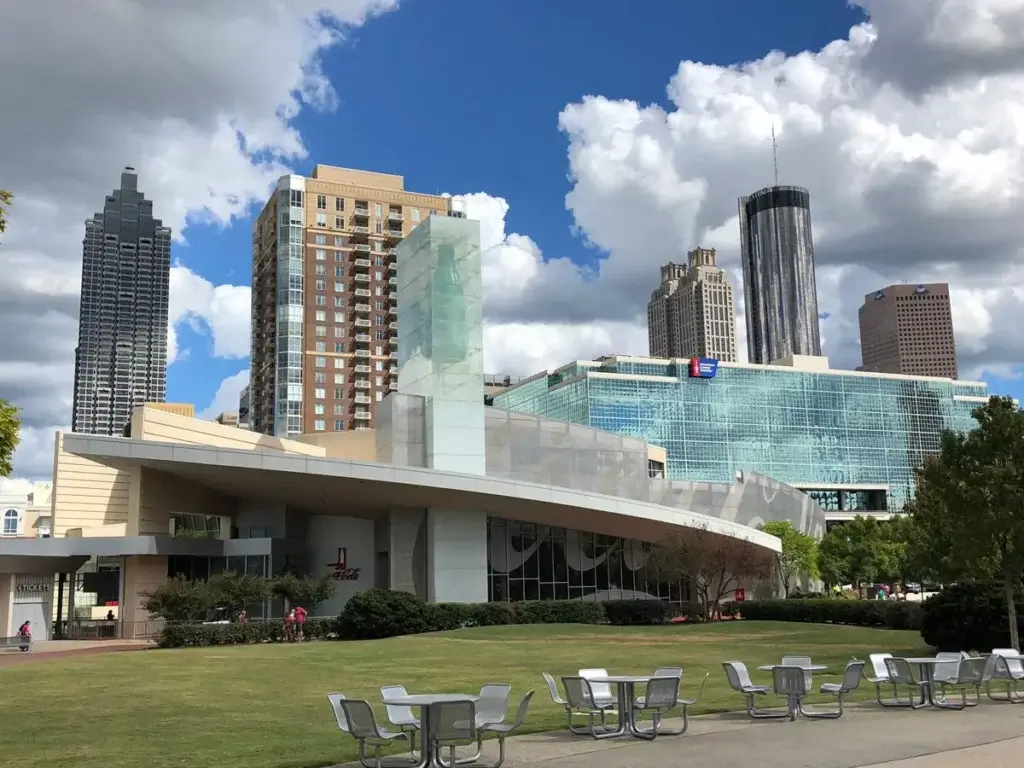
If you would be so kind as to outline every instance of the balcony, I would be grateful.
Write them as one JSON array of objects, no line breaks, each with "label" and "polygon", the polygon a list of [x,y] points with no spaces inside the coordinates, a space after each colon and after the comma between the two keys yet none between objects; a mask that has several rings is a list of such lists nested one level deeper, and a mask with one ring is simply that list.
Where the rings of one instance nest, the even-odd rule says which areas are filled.
[{"label": "balcony", "polygon": [[399,372],[397,366],[391,366],[388,370],[389,375],[393,376],[397,376]]},{"label": "balcony", "polygon": [[370,235],[370,228],[365,226],[360,226],[351,226],[350,229],[354,234],[365,235]]},{"label": "balcony", "polygon": [[371,383],[369,379],[359,379],[354,382],[354,387],[357,389],[362,389],[366,390],[371,388]]},{"label": "balcony", "polygon": [[389,383],[388,388],[391,391],[397,391],[399,387],[398,383],[396,382],[393,382]]},{"label": "balcony", "polygon": [[369,313],[371,310],[371,305],[363,303],[359,303],[354,306],[354,311],[358,313]]},{"label": "balcony", "polygon": [[392,337],[388,339],[388,343],[392,346],[397,346],[398,342],[398,341],[397,337]]},{"label": "balcony", "polygon": [[370,358],[371,354],[368,349],[356,349],[354,353],[357,358]]},{"label": "balcony", "polygon": [[372,398],[367,395],[357,394],[354,398],[354,402],[357,404],[369,404],[372,402]]},{"label": "balcony", "polygon": [[359,243],[353,245],[353,250],[358,253],[370,253],[370,245],[365,243]]},{"label": "balcony", "polygon": [[403,214],[399,211],[389,211],[387,219],[391,222],[403,222],[404,218]]},{"label": "balcony", "polygon": [[354,281],[361,283],[366,283],[370,282],[370,275],[365,273],[359,273],[354,276]]},{"label": "balcony", "polygon": [[[393,277],[388,279],[388,284],[393,286],[397,286],[397,277]],[[357,274],[357,280],[359,276]]]},{"label": "balcony", "polygon": [[390,306],[387,312],[391,315],[397,315],[398,311],[396,306]]},{"label": "balcony", "polygon": [[371,373],[371,366],[364,364],[358,364],[354,366],[354,372],[361,374],[367,374]]},{"label": "balcony", "polygon": [[354,295],[358,298],[368,298],[372,295],[370,289],[362,288],[355,288]]},{"label": "balcony", "polygon": [[354,265],[358,268],[368,268],[372,265],[370,259],[364,258],[356,258],[354,261]]},{"label": "balcony", "polygon": [[359,318],[352,323],[359,328],[367,328],[371,327],[371,321],[367,319]]},{"label": "balcony", "polygon": [[397,263],[392,261],[388,263],[388,270],[392,272],[396,272],[397,270]]},{"label": "balcony", "polygon": [[396,292],[390,292],[388,295],[388,299],[393,302],[397,301],[398,296]]},{"label": "balcony", "polygon": [[353,414],[355,419],[363,421],[367,421],[371,419],[371,413],[368,411],[357,411]]},{"label": "balcony", "polygon": [[404,237],[404,232],[400,229],[388,229],[385,233],[388,238],[396,239],[400,239]]},{"label": "balcony", "polygon": [[398,323],[393,321],[388,324],[388,329],[392,331],[396,331],[398,327]]},{"label": "balcony", "polygon": [[365,219],[369,217],[370,211],[368,207],[366,208],[356,206],[353,211],[353,217],[358,218]]},{"label": "balcony", "polygon": [[355,341],[358,343],[369,343],[371,340],[371,336],[366,333],[359,333],[355,335]]},{"label": "balcony", "polygon": [[392,349],[389,353],[388,358],[391,360],[397,360],[398,356],[397,350],[396,349]]},{"label": "balcony", "polygon": [[390,248],[385,251],[386,255],[393,257],[397,256],[397,248]]}]

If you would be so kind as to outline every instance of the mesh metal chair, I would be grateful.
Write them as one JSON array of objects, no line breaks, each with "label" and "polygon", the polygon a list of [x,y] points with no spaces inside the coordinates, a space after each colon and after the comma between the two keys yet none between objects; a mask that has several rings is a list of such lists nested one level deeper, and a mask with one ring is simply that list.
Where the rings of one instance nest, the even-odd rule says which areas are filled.
[{"label": "mesh metal chair", "polygon": [[[547,672],[542,672],[549,694],[555,704],[563,707],[566,713],[570,731],[575,734],[581,735],[587,732],[574,726],[572,721],[574,717],[589,717],[589,711],[580,711],[573,709],[569,702],[562,698],[558,690],[557,684],[553,677]],[[608,705],[610,706],[602,711],[601,723],[605,725],[607,714],[618,714],[613,705]]]},{"label": "mesh metal chair", "polygon": [[[482,739],[483,734],[494,733],[497,737],[499,748],[498,760],[489,768],[500,768],[505,759],[505,740],[507,736],[522,726],[524,722],[530,702],[534,694],[532,689],[524,697],[520,704],[514,720],[511,724],[502,723],[485,723],[477,727],[478,739]],[[478,746],[482,748],[482,744],[478,742]]]},{"label": "mesh metal chair", "polygon": [[958,673],[959,663],[964,656],[959,652],[938,652],[935,657],[942,662],[933,665],[932,679],[935,683],[939,683],[957,678]]},{"label": "mesh metal chair", "polygon": [[511,686],[506,684],[498,684],[490,683],[481,687],[479,697],[475,704],[476,714],[476,723],[479,728],[483,723],[493,724],[503,723],[506,716],[509,696],[511,691]]},{"label": "mesh metal chair", "polygon": [[[430,738],[430,743],[423,745],[424,750],[431,750],[427,754],[434,753],[437,764],[443,768],[456,768],[458,763],[455,752],[457,747],[479,741],[476,723],[476,707],[473,701],[453,701],[451,702],[439,702],[429,705],[429,712],[431,733],[429,737],[424,733],[424,738]],[[448,760],[443,759],[441,752],[447,748]]]},{"label": "mesh metal chair", "polygon": [[[637,736],[653,740],[658,734],[662,716],[675,706],[678,697],[680,682],[680,677],[655,677],[648,682],[645,696],[642,704],[634,709],[633,726]],[[652,713],[652,727],[648,729],[642,728],[637,725],[635,717],[636,714],[648,711]]]},{"label": "mesh metal chair", "polygon": [[[636,711],[654,711],[653,721],[653,728],[649,731],[655,735],[663,735],[670,736],[683,734],[688,730],[689,722],[689,707],[695,706],[698,702],[711,673],[705,673],[698,688],[696,695],[692,698],[683,698],[680,694],[680,680],[676,678],[659,678],[651,681],[647,688],[651,691],[651,685],[659,680],[670,679],[676,681],[676,691],[675,698],[668,707],[655,706],[658,700],[647,696],[643,703],[636,706]],[[666,729],[661,726],[661,722],[672,709],[681,709],[682,725],[679,729]],[[648,733],[634,722],[634,729],[644,733]]]},{"label": "mesh metal chair", "polygon": [[[680,667],[658,667],[654,673],[654,677],[658,678],[663,677],[674,677],[681,680],[683,675],[683,669]],[[645,699],[644,695],[636,697],[634,706],[638,708],[643,708]]]},{"label": "mesh metal chair", "polygon": [[772,669],[773,691],[776,695],[784,697],[787,702],[787,710],[786,717],[790,720],[795,720],[798,713],[802,711],[803,698],[808,694],[807,682],[804,668],[800,666],[777,666]]},{"label": "mesh metal chair", "polygon": [[835,696],[837,708],[835,711],[821,712],[811,712],[801,709],[801,714],[809,718],[828,719],[837,719],[843,715],[843,700],[850,693],[858,688],[863,677],[865,662],[855,660],[848,663],[845,669],[842,681],[838,683],[825,683],[820,688],[820,693],[827,694]]},{"label": "mesh metal chair", "polygon": [[[1011,649],[993,649],[990,659],[990,666],[985,684],[987,696],[994,701],[1007,701],[1011,703],[1024,703],[1024,691],[1020,688],[1024,680],[1024,664],[1015,650]],[[1002,697],[995,695],[992,688],[997,685],[1003,686],[1005,693]]]},{"label": "mesh metal chair", "polygon": [[[882,696],[882,686],[892,686],[885,660],[892,657],[892,654],[886,653],[876,653],[868,655],[868,661],[871,665],[871,676],[867,677],[867,681],[875,686],[876,692],[876,699],[879,704],[884,707],[899,706],[891,702],[883,701]],[[897,703],[898,697],[895,686],[893,686],[893,701]]]},{"label": "mesh metal chair", "polygon": [[[401,731],[409,732],[410,752],[414,752],[416,745],[416,734],[420,727],[420,722],[411,707],[402,705],[385,704],[386,713],[389,721]],[[381,686],[381,694],[384,699],[396,696],[407,696],[408,692],[404,686],[400,685]]]},{"label": "mesh metal chair", "polygon": [[[928,705],[925,694],[929,683],[920,681],[915,677],[913,668],[907,660],[890,656],[884,660],[889,678],[889,684],[893,687],[894,695],[893,701],[889,702],[888,706],[918,709]],[[902,700],[899,696],[899,686],[905,687],[909,692],[909,700]]]},{"label": "mesh metal chair", "polygon": [[[617,698],[610,684],[606,683],[591,683],[591,687],[595,700],[598,704],[605,703],[615,703]],[[578,670],[578,676],[588,679],[609,677],[608,669],[598,668],[588,668]]]},{"label": "mesh metal chair", "polygon": [[[797,666],[803,668],[809,667],[813,664],[810,656],[783,656],[780,663],[784,666]],[[805,684],[808,691],[813,690],[813,676],[811,672],[805,669]]]},{"label": "mesh metal chair", "polygon": [[[328,696],[339,727],[342,731],[350,734],[357,740],[359,749],[359,762],[366,768],[384,768],[380,753],[380,747],[399,741],[408,739],[408,733],[389,731],[378,726],[370,706],[366,701],[346,699],[343,693],[333,693]],[[372,748],[372,764],[367,753],[367,745]],[[399,764],[405,766],[410,764],[410,760],[402,760]]]},{"label": "mesh metal chair", "polygon": [[757,709],[756,704],[757,700],[770,692],[771,687],[763,685],[754,685],[745,664],[737,661],[731,661],[722,663],[730,687],[744,696],[746,703],[746,714],[753,719],[778,719],[787,717],[789,715]]},{"label": "mesh metal chair", "polygon": [[609,727],[606,722],[606,714],[616,711],[609,708],[613,705],[606,702],[598,703],[595,698],[591,683],[585,677],[579,676],[562,678],[562,682],[566,692],[568,702],[567,706],[570,712],[588,716],[588,724],[585,729],[573,725],[570,715],[569,720],[569,729],[573,734],[597,736],[599,733],[608,731]]},{"label": "mesh metal chair", "polygon": [[[939,694],[935,699],[935,705],[942,708],[959,710],[979,705],[981,698],[981,687],[984,682],[984,676],[989,664],[988,658],[968,658],[959,660],[955,677],[935,681]],[[960,691],[960,702],[950,702],[948,695],[950,690]],[[968,694],[972,690],[974,694],[973,700],[969,699]]]}]

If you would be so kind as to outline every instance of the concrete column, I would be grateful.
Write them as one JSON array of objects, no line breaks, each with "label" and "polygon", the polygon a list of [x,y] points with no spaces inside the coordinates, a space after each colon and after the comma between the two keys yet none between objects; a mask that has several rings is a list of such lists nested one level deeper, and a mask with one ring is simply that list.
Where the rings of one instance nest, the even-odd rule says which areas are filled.
[{"label": "concrete column", "polygon": [[487,537],[486,514],[476,511],[431,508],[427,512],[427,549],[428,599],[433,602],[475,603],[488,602],[487,578]]}]

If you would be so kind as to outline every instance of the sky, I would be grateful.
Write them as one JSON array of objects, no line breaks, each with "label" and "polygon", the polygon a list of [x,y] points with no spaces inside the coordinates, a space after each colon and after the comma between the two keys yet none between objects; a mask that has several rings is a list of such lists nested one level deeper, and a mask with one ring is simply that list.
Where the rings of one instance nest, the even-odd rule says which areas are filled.
[{"label": "sky", "polygon": [[646,354],[645,307],[662,262],[681,259],[695,246],[715,247],[737,290],[740,359],[746,356],[736,199],[773,182],[771,130],[777,134],[779,181],[810,188],[824,352],[838,369],[859,365],[857,310],[867,294],[889,283],[949,281],[962,378],[986,380],[994,393],[1023,396],[1024,269],[1018,222],[1024,210],[1024,0],[780,0],[770,3],[589,0],[213,0],[158,3],[142,0],[0,3],[0,186],[16,194],[0,253],[0,395],[22,408],[23,430],[10,486],[51,473],[54,431],[69,428],[84,219],[99,210],[125,164],[135,167],[157,213],[173,231],[167,400],[193,403],[204,418],[237,408],[237,394],[248,378],[251,222],[280,174],[309,172],[317,162],[401,174],[409,190],[462,196],[469,216],[482,222],[487,371],[520,375],[603,354]]}]

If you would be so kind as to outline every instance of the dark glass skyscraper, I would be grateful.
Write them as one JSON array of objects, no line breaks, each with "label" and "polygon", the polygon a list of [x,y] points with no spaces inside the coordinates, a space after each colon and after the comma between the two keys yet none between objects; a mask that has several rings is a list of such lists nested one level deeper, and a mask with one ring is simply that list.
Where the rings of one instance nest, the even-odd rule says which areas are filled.
[{"label": "dark glass skyscraper", "polygon": [[72,431],[110,435],[120,434],[129,419],[133,408],[147,402],[164,402],[166,394],[167,340],[171,230],[153,216],[153,204],[139,192],[137,174],[129,166],[121,175],[120,187],[107,196],[102,212],[87,220],[83,249],[83,266],[78,345],[76,349]]},{"label": "dark glass skyscraper", "polygon": [[753,363],[766,364],[791,354],[821,356],[821,348],[808,190],[799,187],[772,186],[739,199],[739,214],[749,360]]}]

